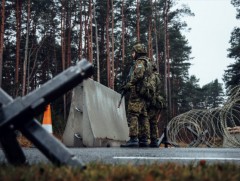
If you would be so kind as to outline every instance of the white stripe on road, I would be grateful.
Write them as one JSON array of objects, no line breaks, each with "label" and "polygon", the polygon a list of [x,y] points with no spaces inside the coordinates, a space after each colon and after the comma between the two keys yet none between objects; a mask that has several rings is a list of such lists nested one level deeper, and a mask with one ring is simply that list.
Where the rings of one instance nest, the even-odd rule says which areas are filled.
[{"label": "white stripe on road", "polygon": [[180,157],[135,157],[119,156],[114,156],[113,159],[120,159],[137,160],[215,160],[232,161],[240,161],[240,158],[226,158],[210,157],[186,157],[188,158]]}]

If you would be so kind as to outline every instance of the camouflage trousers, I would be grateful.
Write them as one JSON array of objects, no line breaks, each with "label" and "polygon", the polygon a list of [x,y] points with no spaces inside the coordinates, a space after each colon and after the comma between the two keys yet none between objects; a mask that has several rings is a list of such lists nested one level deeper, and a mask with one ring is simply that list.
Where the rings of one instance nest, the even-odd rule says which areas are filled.
[{"label": "camouflage trousers", "polygon": [[129,132],[129,136],[132,137],[138,137],[139,139],[144,138],[149,138],[149,122],[147,113],[146,104],[144,100],[140,98],[131,99],[131,97],[129,100],[127,112],[128,112],[128,118]]},{"label": "camouflage trousers", "polygon": [[151,140],[158,139],[159,137],[158,125],[158,121],[160,113],[160,110],[153,107],[149,107],[148,110],[148,115],[150,126],[150,138]]}]

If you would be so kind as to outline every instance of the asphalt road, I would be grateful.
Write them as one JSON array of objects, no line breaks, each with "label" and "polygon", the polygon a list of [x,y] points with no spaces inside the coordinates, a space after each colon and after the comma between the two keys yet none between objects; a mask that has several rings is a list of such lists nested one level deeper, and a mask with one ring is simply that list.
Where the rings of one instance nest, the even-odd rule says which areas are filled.
[{"label": "asphalt road", "polygon": [[[198,161],[205,160],[208,164],[215,163],[231,163],[240,164],[240,148],[143,148],[117,148],[110,147],[112,148],[69,148],[70,152],[75,155],[85,163],[89,163],[94,162],[112,164],[145,164],[162,163],[173,162],[179,164],[195,164],[200,162]],[[45,163],[49,163],[48,159],[36,148],[23,148],[25,154],[27,159],[30,164]],[[0,150],[0,163],[6,163],[6,159],[4,154],[2,150]]]}]

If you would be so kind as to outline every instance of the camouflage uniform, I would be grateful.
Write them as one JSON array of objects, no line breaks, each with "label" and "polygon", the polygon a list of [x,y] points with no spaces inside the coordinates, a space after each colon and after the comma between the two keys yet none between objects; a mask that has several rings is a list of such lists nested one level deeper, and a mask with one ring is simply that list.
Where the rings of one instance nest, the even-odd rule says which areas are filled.
[{"label": "camouflage uniform", "polygon": [[140,59],[141,57],[135,61],[137,62],[135,63],[133,72],[129,83],[130,87],[130,95],[127,112],[128,112],[129,133],[130,137],[134,136],[138,136],[139,138],[140,139],[144,137],[149,137],[149,124],[146,107],[146,103],[143,97],[139,94],[140,86],[140,82],[143,78],[145,69],[146,69],[144,60]]},{"label": "camouflage uniform", "polygon": [[158,128],[158,121],[160,117],[160,113],[163,106],[163,101],[164,101],[163,97],[160,96],[160,80],[159,75],[155,70],[151,76],[150,79],[150,83],[154,85],[155,89],[154,88],[154,93],[150,93],[153,94],[150,96],[153,96],[151,101],[147,102],[147,109],[150,126],[150,137],[151,141],[150,146],[153,147],[158,147],[157,142],[159,137]]},{"label": "camouflage uniform", "polygon": [[149,130],[149,122],[147,112],[146,102],[142,95],[140,93],[141,85],[148,65],[145,58],[142,58],[142,56],[145,56],[146,52],[141,44],[137,44],[133,47],[135,54],[136,52],[135,63],[133,66],[132,72],[130,76],[130,81],[125,85],[124,89],[127,90],[126,89],[130,91],[130,95],[128,105],[127,111],[128,115],[129,134],[130,140],[125,144],[120,146],[123,147],[136,147],[134,146],[146,147],[148,146]]}]

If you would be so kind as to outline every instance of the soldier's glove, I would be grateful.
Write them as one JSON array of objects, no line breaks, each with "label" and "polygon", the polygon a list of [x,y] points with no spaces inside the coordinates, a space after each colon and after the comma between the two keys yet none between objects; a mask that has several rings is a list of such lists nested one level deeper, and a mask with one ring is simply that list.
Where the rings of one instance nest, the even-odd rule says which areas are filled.
[{"label": "soldier's glove", "polygon": [[130,89],[131,85],[132,84],[128,82],[128,83],[121,87],[120,90],[123,91],[128,91]]}]

